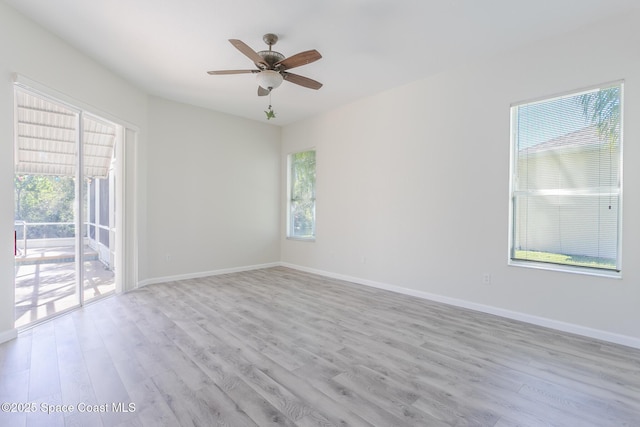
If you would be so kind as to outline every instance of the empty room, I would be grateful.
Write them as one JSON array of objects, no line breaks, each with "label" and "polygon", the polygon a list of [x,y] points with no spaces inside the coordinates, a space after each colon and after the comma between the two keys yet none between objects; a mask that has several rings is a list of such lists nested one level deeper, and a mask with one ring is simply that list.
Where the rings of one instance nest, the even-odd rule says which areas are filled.
[{"label": "empty room", "polygon": [[640,426],[640,120],[640,4],[635,0],[423,0],[380,1],[223,0],[161,1],[0,0],[0,417],[3,426]]}]

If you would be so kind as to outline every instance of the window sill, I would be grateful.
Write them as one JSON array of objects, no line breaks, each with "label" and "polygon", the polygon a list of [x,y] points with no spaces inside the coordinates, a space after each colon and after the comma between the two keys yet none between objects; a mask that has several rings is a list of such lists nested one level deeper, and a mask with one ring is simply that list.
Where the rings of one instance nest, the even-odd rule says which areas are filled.
[{"label": "window sill", "polygon": [[522,267],[536,269],[585,275],[608,278],[621,279],[622,275],[620,271],[608,270],[584,267],[537,262],[526,261],[509,259],[508,264],[510,266]]},{"label": "window sill", "polygon": [[296,241],[311,242],[315,242],[316,238],[314,237],[303,237],[287,236],[286,239],[289,240]]}]

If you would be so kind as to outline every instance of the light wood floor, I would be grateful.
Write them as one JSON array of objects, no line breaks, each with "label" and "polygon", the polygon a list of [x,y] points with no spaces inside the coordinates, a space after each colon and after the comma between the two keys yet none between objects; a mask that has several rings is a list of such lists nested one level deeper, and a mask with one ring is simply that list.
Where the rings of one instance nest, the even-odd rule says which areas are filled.
[{"label": "light wood floor", "polygon": [[[36,403],[36,413],[0,413],[1,426],[41,425],[46,426],[297,426],[551,426],[640,426],[640,351],[558,332],[505,319],[282,268],[274,268],[149,286],[140,290],[109,298],[21,333],[18,339],[0,346],[0,402]],[[72,404],[73,413],[42,414],[43,405]],[[86,412],[87,408],[109,411],[104,413]],[[116,412],[117,406],[136,411]]]}]

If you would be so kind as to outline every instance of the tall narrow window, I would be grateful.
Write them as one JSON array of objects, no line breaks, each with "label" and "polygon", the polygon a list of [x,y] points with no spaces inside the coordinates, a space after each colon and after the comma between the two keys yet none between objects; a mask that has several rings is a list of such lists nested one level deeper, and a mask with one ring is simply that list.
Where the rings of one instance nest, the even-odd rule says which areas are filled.
[{"label": "tall narrow window", "polygon": [[289,207],[288,230],[288,237],[292,238],[313,240],[315,237],[315,210],[316,154],[315,150],[306,151],[290,154],[288,159],[289,169]]},{"label": "tall narrow window", "polygon": [[511,209],[511,261],[547,266],[560,265],[575,268],[620,271],[622,132],[622,83],[512,107],[512,150]]}]

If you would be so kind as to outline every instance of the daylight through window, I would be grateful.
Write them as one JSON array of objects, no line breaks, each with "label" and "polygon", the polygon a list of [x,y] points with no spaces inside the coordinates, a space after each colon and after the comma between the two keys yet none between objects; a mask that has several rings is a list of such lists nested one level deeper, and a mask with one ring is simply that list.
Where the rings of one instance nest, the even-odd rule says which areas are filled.
[{"label": "daylight through window", "polygon": [[289,216],[288,237],[292,238],[307,239],[315,239],[315,201],[316,165],[316,153],[314,149],[308,151],[300,152],[289,155]]},{"label": "daylight through window", "polygon": [[562,265],[616,271],[620,271],[622,128],[622,83],[606,87],[535,102],[512,106],[512,172],[510,253],[512,261],[533,262],[543,266]]}]

